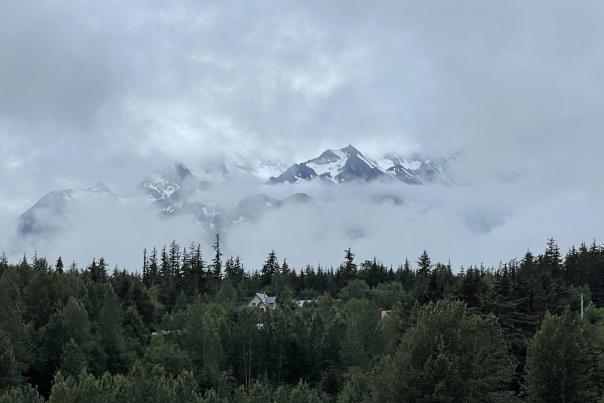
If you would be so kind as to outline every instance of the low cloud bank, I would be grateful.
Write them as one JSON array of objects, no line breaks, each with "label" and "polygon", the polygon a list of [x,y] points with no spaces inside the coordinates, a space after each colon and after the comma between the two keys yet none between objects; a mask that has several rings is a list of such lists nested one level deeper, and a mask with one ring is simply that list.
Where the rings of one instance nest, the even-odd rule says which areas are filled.
[{"label": "low cloud bank", "polygon": [[[296,185],[244,187],[238,190],[225,185],[207,193],[208,198],[226,206],[232,206],[242,197],[253,191],[281,199],[298,192],[308,193],[314,201],[304,203],[292,202],[267,212],[254,221],[244,221],[227,227],[222,234],[225,255],[240,255],[250,271],[259,268],[269,251],[275,249],[280,259],[286,258],[291,267],[301,268],[307,265],[335,266],[341,262],[344,248],[351,247],[359,261],[376,257],[389,265],[397,266],[407,258],[413,262],[425,248],[435,261],[451,262],[456,269],[463,265],[478,264],[495,265],[522,256],[527,248],[540,253],[549,237],[557,239],[562,250],[580,242],[603,239],[604,217],[597,201],[602,199],[602,191],[594,188],[573,186],[549,186],[546,178],[526,176],[509,181],[497,179],[472,182],[456,186],[434,185],[419,186],[376,183],[361,185],[326,186],[315,183]],[[2,217],[3,231],[0,245],[14,260],[24,253],[47,256],[52,263],[60,254],[66,262],[74,260],[83,266],[94,257],[104,256],[109,263],[133,271],[140,270],[143,248],[160,247],[174,240],[185,246],[193,241],[201,243],[208,261],[215,231],[187,216],[160,218],[143,198],[128,198],[109,203],[94,201],[82,204],[70,217],[74,227],[51,239],[27,243],[17,242],[6,209]]]}]

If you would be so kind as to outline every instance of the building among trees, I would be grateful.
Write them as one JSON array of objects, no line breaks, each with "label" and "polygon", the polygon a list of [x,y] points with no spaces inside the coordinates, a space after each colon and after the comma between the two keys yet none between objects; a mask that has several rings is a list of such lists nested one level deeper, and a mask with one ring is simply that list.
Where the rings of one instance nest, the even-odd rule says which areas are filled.
[{"label": "building among trees", "polygon": [[249,304],[250,307],[255,307],[261,309],[265,311],[270,310],[275,310],[277,306],[276,301],[276,296],[271,297],[266,294],[262,293],[256,293],[252,299]]}]

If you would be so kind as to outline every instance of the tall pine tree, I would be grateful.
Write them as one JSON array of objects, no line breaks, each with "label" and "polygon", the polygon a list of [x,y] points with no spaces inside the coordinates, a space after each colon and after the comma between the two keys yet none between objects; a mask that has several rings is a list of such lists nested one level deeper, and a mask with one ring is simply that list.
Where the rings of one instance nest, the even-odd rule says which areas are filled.
[{"label": "tall pine tree", "polygon": [[213,246],[214,253],[214,257],[212,262],[212,266],[213,274],[214,279],[220,279],[222,276],[222,254],[220,240],[220,236],[217,232],[215,242]]},{"label": "tall pine tree", "polygon": [[261,270],[261,285],[264,286],[270,285],[273,277],[280,269],[277,257],[275,251],[271,250]]},{"label": "tall pine tree", "polygon": [[63,273],[64,265],[61,256],[59,256],[56,263],[55,267],[55,271],[58,273]]}]

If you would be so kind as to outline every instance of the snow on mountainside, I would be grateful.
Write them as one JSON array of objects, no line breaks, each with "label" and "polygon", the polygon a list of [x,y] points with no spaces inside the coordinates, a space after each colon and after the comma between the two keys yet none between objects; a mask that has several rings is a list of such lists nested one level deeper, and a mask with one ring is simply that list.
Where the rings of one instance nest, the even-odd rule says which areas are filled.
[{"label": "snow on mountainside", "polygon": [[236,153],[232,155],[215,155],[204,159],[203,163],[192,172],[194,176],[201,180],[213,183],[225,183],[237,176],[246,176],[252,179],[256,178],[266,182],[270,177],[281,174],[291,164],[281,160],[252,156],[245,157]]},{"label": "snow on mountainside", "polygon": [[351,145],[338,150],[328,150],[322,153],[319,157],[312,159],[300,164],[295,164],[289,168],[279,176],[270,178],[269,183],[295,183],[305,180],[317,178],[334,183],[339,183],[356,180],[361,181],[368,181],[382,177],[386,177],[390,176],[387,172],[380,168],[377,163],[369,159]]},{"label": "snow on mountainside", "polygon": [[452,184],[447,172],[448,167],[453,158],[440,158],[433,160],[428,159],[423,161],[420,157],[408,158],[404,158],[397,154],[389,153],[380,161],[380,165],[403,182],[411,184],[423,184],[435,182]]},{"label": "snow on mountainside", "polygon": [[[192,171],[180,163],[151,173],[137,186],[132,198],[142,194],[150,202],[140,208],[150,208],[162,217],[185,216],[194,218],[197,223],[219,230],[244,221],[255,221],[269,211],[288,205],[314,203],[315,199],[303,193],[296,193],[281,200],[275,199],[263,194],[257,194],[245,197],[232,208],[227,208],[214,200],[212,195],[215,188],[229,186],[229,181],[236,176],[241,180],[259,185],[268,179],[268,184],[285,183],[296,183],[314,179],[330,184],[384,180],[396,184],[400,182],[417,185],[436,182],[450,184],[447,172],[451,159],[444,158],[427,160],[418,157],[406,158],[390,152],[377,162],[367,157],[351,145],[341,149],[325,151],[316,158],[286,168],[286,164],[280,161],[257,158],[243,158],[235,154],[232,160],[221,158],[209,161],[200,169]],[[102,183],[87,189],[69,189],[50,192],[18,217],[18,234],[24,237],[49,237],[76,224],[72,222],[75,209],[82,206],[93,206],[92,211],[99,206],[120,208],[109,203],[127,198],[117,196]],[[398,195],[375,195],[371,202],[378,203],[404,204]]]},{"label": "snow on mountainside", "polygon": [[145,192],[153,201],[166,200],[170,199],[173,195],[176,192],[184,186],[187,181],[193,177],[192,173],[182,164],[175,164],[173,168],[159,172],[154,172],[144,179],[139,188]]},{"label": "snow on mountainside", "polygon": [[[161,215],[166,217],[184,214],[194,216],[198,221],[214,226],[219,222],[222,209],[214,202],[206,200],[204,196],[206,190],[210,188],[213,182],[207,180],[213,171],[208,169],[201,174],[201,178],[193,173],[182,164],[179,163],[170,168],[152,173],[138,186],[138,190],[147,196],[153,206],[157,208]],[[225,178],[219,174],[215,177],[217,182],[222,182]]]},{"label": "snow on mountainside", "polygon": [[442,158],[435,160],[424,160],[417,158],[407,159],[395,154],[387,154],[378,162],[371,160],[351,145],[338,150],[327,150],[318,157],[299,164],[294,164],[279,176],[270,177],[268,183],[272,184],[285,183],[296,183],[317,178],[328,182],[337,183],[356,181],[365,182],[377,179],[391,179],[395,178],[409,184],[422,184],[434,182],[451,183],[446,173],[448,159]]}]

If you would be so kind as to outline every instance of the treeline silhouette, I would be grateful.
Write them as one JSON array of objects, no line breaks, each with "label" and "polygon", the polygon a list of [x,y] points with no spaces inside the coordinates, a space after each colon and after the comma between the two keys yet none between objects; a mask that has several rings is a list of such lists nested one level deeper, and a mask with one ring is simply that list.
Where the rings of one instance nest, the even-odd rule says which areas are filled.
[{"label": "treeline silhouette", "polygon": [[[53,265],[38,255],[10,264],[3,254],[0,258],[0,403],[9,402],[487,402],[599,402],[604,388],[604,247],[595,243],[572,248],[563,257],[554,240],[549,240],[543,253],[535,255],[527,251],[523,258],[490,269],[480,266],[453,269],[449,264],[433,263],[425,250],[415,262],[405,260],[399,267],[387,267],[377,259],[356,262],[352,250],[346,249],[341,266],[292,268],[270,251],[263,266],[252,271],[238,257],[224,258],[218,235],[208,257],[202,255],[200,244],[182,246],[174,242],[159,249],[144,250],[140,269],[109,271],[104,258],[94,259],[87,267],[66,266],[60,256]],[[277,297],[277,308],[264,310],[247,305],[258,291]]]}]

